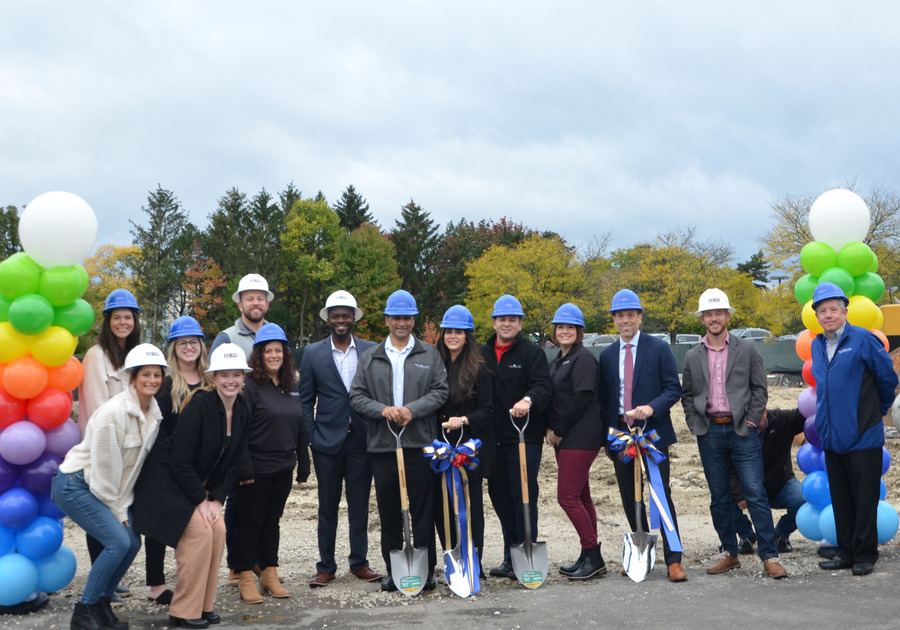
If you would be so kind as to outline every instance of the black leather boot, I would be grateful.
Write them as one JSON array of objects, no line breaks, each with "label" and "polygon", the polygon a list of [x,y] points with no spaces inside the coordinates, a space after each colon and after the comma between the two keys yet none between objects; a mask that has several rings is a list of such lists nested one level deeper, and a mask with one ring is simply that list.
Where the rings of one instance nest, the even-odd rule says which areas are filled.
[{"label": "black leather boot", "polygon": [[606,574],[607,570],[600,551],[599,543],[597,547],[590,549],[584,549],[585,557],[581,567],[576,571],[568,575],[569,580],[586,580],[601,576]]},{"label": "black leather boot", "polygon": [[559,572],[564,575],[570,575],[580,569],[584,561],[585,557],[585,549],[582,548],[580,554],[574,563],[568,565],[560,566]]},{"label": "black leather boot", "polygon": [[85,604],[80,602],[75,604],[73,615],[70,624],[70,630],[104,630],[108,627],[102,620],[97,604]]},{"label": "black leather boot", "polygon": [[116,630],[128,630],[129,626],[128,622],[119,620],[114,613],[111,607],[111,600],[108,598],[101,598],[96,605],[98,609],[100,617],[105,625],[104,628],[108,628]]}]

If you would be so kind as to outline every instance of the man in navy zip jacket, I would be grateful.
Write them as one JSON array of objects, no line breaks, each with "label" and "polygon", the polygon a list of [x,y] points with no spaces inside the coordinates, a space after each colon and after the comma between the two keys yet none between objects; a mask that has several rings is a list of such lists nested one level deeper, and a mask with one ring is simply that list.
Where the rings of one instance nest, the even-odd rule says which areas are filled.
[{"label": "man in navy zip jacket", "polygon": [[839,552],[834,559],[820,562],[820,567],[827,570],[849,569],[857,576],[870,574],[878,557],[877,542],[877,518],[884,437],[882,418],[891,407],[898,381],[891,359],[878,338],[869,331],[847,323],[849,300],[838,286],[824,281],[815,288],[812,306],[824,331],[812,343],[813,375],[816,380],[817,399],[816,428],[821,438],[834,512]]}]

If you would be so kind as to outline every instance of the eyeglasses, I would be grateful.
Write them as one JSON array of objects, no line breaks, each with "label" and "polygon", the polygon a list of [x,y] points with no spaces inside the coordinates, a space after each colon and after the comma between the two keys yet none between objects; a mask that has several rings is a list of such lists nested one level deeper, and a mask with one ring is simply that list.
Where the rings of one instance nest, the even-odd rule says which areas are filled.
[{"label": "eyeglasses", "polygon": [[190,347],[192,348],[196,348],[200,346],[200,341],[195,339],[193,340],[180,340],[176,342],[176,347],[181,348],[186,348]]}]

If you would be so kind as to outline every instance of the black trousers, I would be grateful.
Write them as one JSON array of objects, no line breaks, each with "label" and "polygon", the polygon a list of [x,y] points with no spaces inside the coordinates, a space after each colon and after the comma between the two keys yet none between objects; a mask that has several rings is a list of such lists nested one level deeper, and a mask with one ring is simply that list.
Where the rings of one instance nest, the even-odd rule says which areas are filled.
[{"label": "black trousers", "polygon": [[[470,500],[470,511],[469,515],[472,531],[472,543],[478,554],[480,563],[484,546],[484,530],[485,524],[483,494],[483,475],[479,467],[472,471],[467,471]],[[456,535],[453,512],[453,495],[451,489],[447,491],[450,526],[450,541],[445,540],[443,494],[442,487],[446,484],[444,474],[435,474],[435,501],[434,521],[442,547],[446,551],[456,546]],[[464,505],[464,498],[461,494],[458,499],[461,511]]]},{"label": "black trousers", "polygon": [[252,570],[255,563],[263,569],[278,566],[278,553],[280,538],[280,522],[287,499],[291,491],[294,471],[293,467],[268,476],[257,476],[252,484],[238,485],[235,490],[235,531],[233,541],[234,569],[239,572]]},{"label": "black trousers", "polygon": [[[524,516],[518,444],[497,446],[495,470],[489,479],[489,497],[500,522],[504,541],[504,561],[510,560],[510,547],[524,542],[525,538]],[[542,454],[542,443],[525,443],[526,472],[529,498],[529,514],[531,523],[532,543],[538,540],[538,498],[539,494],[538,475]]]},{"label": "black trousers", "polygon": [[368,567],[368,513],[372,482],[372,471],[367,452],[348,447],[346,442],[337,454],[328,454],[313,450],[312,454],[318,489],[318,521],[317,534],[320,559],[316,566],[317,572],[335,574],[337,567],[335,551],[339,509],[343,487],[345,487],[346,496],[350,554],[348,559],[351,571]]},{"label": "black trousers", "polygon": [[[428,460],[423,457],[421,448],[403,448],[414,547],[428,549],[429,576],[433,575],[436,558],[433,517],[434,509],[434,474]],[[404,544],[404,534],[398,470],[395,451],[387,453],[369,453],[375,486],[377,503],[381,525],[381,551],[388,573],[391,574],[390,551],[402,549]]]},{"label": "black trousers", "polygon": [[877,509],[880,493],[880,481],[882,465],[882,447],[841,454],[825,450],[825,459],[836,526],[837,541],[842,559],[854,563],[875,563],[878,557],[877,540]]},{"label": "black trousers", "polygon": [[[624,464],[615,457],[614,462],[614,469],[624,510],[629,523],[630,531],[637,531],[635,498],[634,460]],[[670,479],[670,465],[669,450],[667,446],[658,448],[667,458],[658,464],[660,474],[664,487],[666,500],[670,509],[675,530],[678,531],[676,510],[671,498]],[[682,561],[682,552],[675,552],[671,551],[663,522],[661,532],[663,537],[664,559],[667,566]],[[644,531],[649,533],[646,505],[646,501],[653,501],[648,495],[650,490],[644,490],[644,502],[641,506],[641,523]],[[646,476],[645,469],[642,478],[642,489],[644,489],[644,480]],[[642,471],[645,467],[646,460],[643,459]]]},{"label": "black trousers", "polygon": [[166,549],[166,545],[145,535],[144,544],[145,554],[146,586],[156,586],[165,584],[165,579],[164,564]]}]

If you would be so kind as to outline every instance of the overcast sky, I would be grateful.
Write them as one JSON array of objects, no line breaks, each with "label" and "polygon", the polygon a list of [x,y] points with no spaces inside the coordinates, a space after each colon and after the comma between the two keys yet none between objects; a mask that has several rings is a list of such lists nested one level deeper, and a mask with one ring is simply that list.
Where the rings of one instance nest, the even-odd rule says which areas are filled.
[{"label": "overcast sky", "polygon": [[863,193],[875,184],[897,189],[898,113],[900,109],[900,2],[674,1],[439,2],[246,1],[60,2],[10,0],[0,3],[0,205],[22,206],[44,191],[67,190],[86,198],[99,217],[99,243],[130,244],[129,219],[141,222],[148,192],[159,184],[173,191],[201,229],[226,189],[236,187],[251,196],[264,187],[274,195],[292,181],[308,197],[321,190],[332,203],[350,183],[367,199],[382,227],[391,227],[411,197],[443,227],[448,221],[511,218],[533,228],[554,230],[576,245],[610,230],[613,247],[626,247],[664,231],[695,223],[700,237],[730,242],[740,262],[754,253],[771,221],[770,203],[790,193],[815,195],[853,178]]}]

